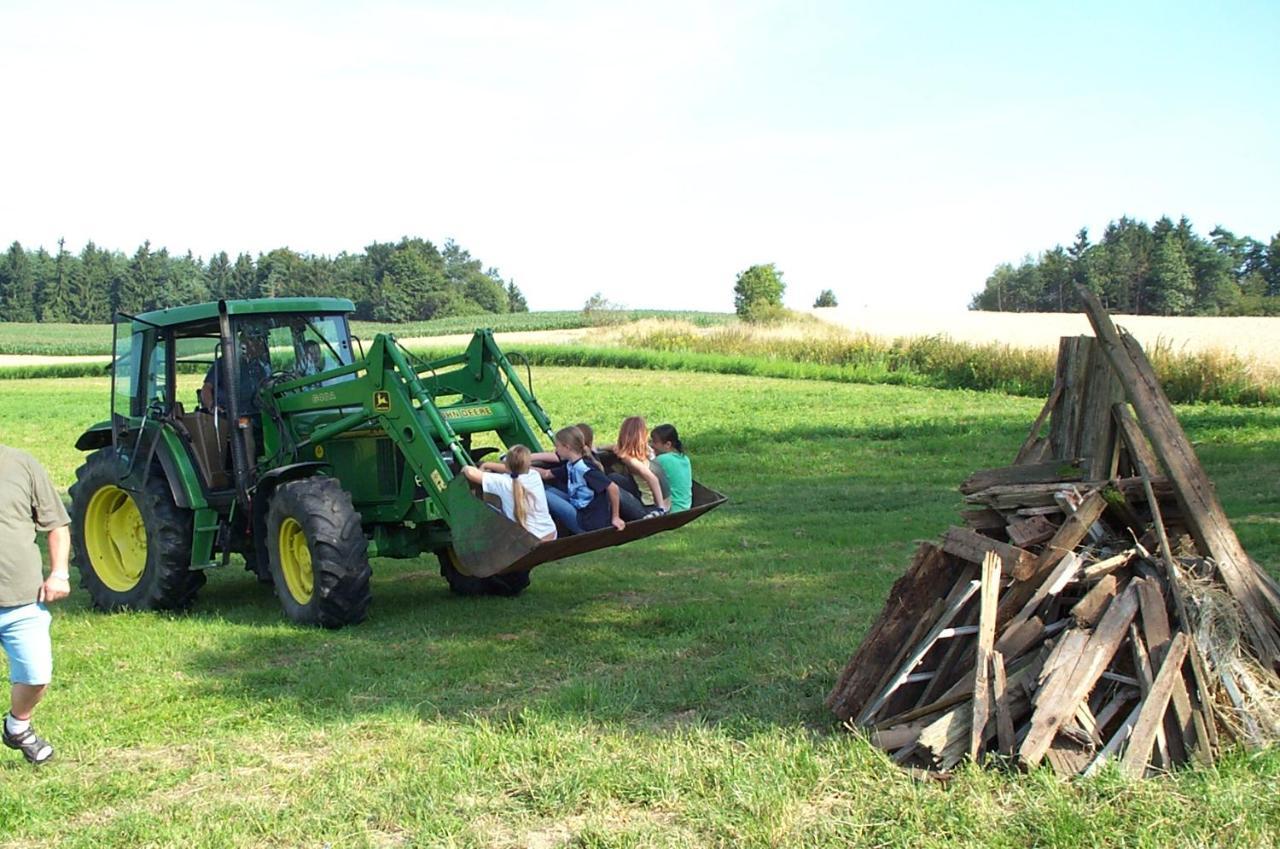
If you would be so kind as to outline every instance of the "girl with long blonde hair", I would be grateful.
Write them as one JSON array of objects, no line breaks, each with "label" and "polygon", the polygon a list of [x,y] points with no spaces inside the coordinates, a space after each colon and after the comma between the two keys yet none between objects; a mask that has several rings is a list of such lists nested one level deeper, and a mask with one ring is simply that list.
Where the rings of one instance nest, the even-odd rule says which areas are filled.
[{"label": "girl with long blonde hair", "polygon": [[527,446],[516,444],[507,451],[505,463],[485,462],[480,467],[464,466],[461,473],[472,483],[480,485],[483,492],[497,496],[502,504],[504,515],[512,519],[542,541],[556,539],[557,531],[551,516],[541,475],[531,468],[531,453]]}]

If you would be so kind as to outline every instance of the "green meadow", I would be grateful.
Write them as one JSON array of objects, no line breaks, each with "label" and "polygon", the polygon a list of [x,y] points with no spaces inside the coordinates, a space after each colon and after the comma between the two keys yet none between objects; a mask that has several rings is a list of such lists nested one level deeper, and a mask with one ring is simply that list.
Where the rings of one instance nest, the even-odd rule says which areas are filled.
[{"label": "green meadow", "polygon": [[[190,613],[103,615],[90,610],[82,590],[59,606],[54,626],[57,672],[36,724],[58,747],[58,762],[35,772],[14,753],[0,750],[0,846],[905,847],[1275,846],[1280,840],[1280,753],[1231,751],[1216,766],[1133,783],[1110,771],[1094,779],[1065,784],[1045,770],[1019,776],[964,767],[945,783],[912,779],[861,738],[838,729],[821,703],[920,539],[935,539],[957,518],[957,484],[974,469],[1009,463],[1044,399],[986,392],[670,371],[545,366],[534,369],[534,388],[557,424],[586,420],[606,443],[623,415],[678,425],[700,481],[729,495],[730,503],[675,533],[537,568],[529,591],[515,599],[451,597],[433,559],[374,561],[374,605],[367,623],[333,633],[286,624],[271,593],[237,566],[213,573]],[[1265,565],[1280,566],[1280,409],[1199,404],[1178,411],[1247,549]],[[77,433],[106,413],[108,384],[103,376],[0,382],[0,441],[32,451],[64,488],[75,479]],[[187,375],[181,396],[191,397],[198,377]]]}]

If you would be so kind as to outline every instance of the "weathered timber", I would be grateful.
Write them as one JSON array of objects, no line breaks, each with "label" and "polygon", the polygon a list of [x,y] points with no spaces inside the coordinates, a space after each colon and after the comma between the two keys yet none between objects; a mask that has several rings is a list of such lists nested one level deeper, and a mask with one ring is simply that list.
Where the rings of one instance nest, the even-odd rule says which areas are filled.
[{"label": "weathered timber", "polygon": [[1080,454],[1089,458],[1087,478],[1095,479],[1109,479],[1115,475],[1118,452],[1116,428],[1111,411],[1114,404],[1124,399],[1124,392],[1100,345],[1094,339],[1087,339],[1087,344],[1082,340],[1083,347],[1087,349],[1088,373],[1081,415],[1079,446]]},{"label": "weathered timber", "polygon": [[1040,434],[1043,424],[1057,404],[1062,392],[1062,385],[1056,381],[1049,397],[1030,429],[1014,460],[1015,465],[1031,462],[1035,462],[1032,457],[1037,456],[1048,447],[1049,442],[1047,438],[1042,438]]},{"label": "weathered timber", "polygon": [[[1040,762],[1061,725],[1074,714],[1075,705],[1088,694],[1116,652],[1138,608],[1136,591],[1130,588],[1112,602],[1089,638],[1076,663],[1061,665],[1037,695],[1035,711],[1032,716],[1031,727],[1019,750],[1019,756],[1027,765],[1034,766]],[[1062,686],[1055,686],[1059,677],[1066,675]],[[1051,693],[1051,697],[1041,701],[1039,695]]]},{"label": "weathered timber", "polygon": [[871,628],[844,670],[838,682],[826,699],[827,706],[842,720],[849,720],[860,706],[874,694],[877,683],[892,659],[903,647],[904,642],[939,596],[939,587],[948,585],[954,577],[954,567],[950,558],[934,545],[925,542],[917,549],[914,560],[904,575],[895,582],[879,618]]},{"label": "weathered timber", "polygon": [[999,629],[1003,635],[997,647],[1008,657],[1016,656],[1009,643],[1004,642],[1023,622],[1032,618],[1045,600],[1060,593],[1073,578],[1078,569],[1078,559],[1074,553],[1070,553],[1058,562],[1053,571],[1043,578],[1039,586],[1033,586],[1028,582],[1014,584],[1006,592],[999,606]]},{"label": "weathered timber", "polygon": [[1098,582],[1071,608],[1071,614],[1078,627],[1093,627],[1099,620],[1103,612],[1109,605],[1111,601],[1119,592],[1120,586],[1117,576],[1109,574]]},{"label": "weathered timber", "polygon": [[1113,415],[1124,445],[1133,464],[1135,473],[1140,474],[1140,469],[1145,469],[1148,475],[1157,476],[1160,472],[1160,465],[1146,437],[1143,433],[1127,403],[1121,402],[1113,405]]},{"label": "weathered timber", "polygon": [[992,686],[992,693],[995,705],[998,751],[1003,755],[1011,755],[1015,741],[1015,733],[1009,701],[1007,676],[1003,656],[1000,652],[993,650],[990,655]]},{"label": "weathered timber", "polygon": [[1035,556],[1023,549],[984,536],[966,528],[952,526],[944,535],[942,549],[946,552],[961,559],[974,563],[981,563],[988,553],[994,553],[1001,559],[1003,570],[1011,572],[1017,571],[1021,564],[1035,562]]},{"label": "weathered timber", "polygon": [[863,708],[855,721],[856,726],[866,724],[902,684],[938,640],[942,638],[942,633],[966,604],[979,587],[980,581],[971,581],[966,585],[956,587],[952,594],[954,600],[950,601],[947,608],[919,645],[910,653],[888,685]]},{"label": "weathered timber", "polygon": [[[1132,651],[1135,674],[1139,682],[1139,688],[1144,698],[1150,694],[1153,686],[1155,674],[1149,654],[1142,638],[1139,634],[1136,623],[1131,623],[1129,643]],[[1161,725],[1156,731],[1154,764],[1157,768],[1168,769],[1171,765],[1171,751],[1176,753],[1180,762],[1184,757],[1180,738],[1165,733],[1163,719]],[[1135,582],[1140,596],[1140,609],[1144,579],[1139,578]],[[1166,715],[1165,720],[1170,718]]]},{"label": "weathered timber", "polygon": [[1020,560],[1013,570],[1013,577],[1015,581],[1023,582],[1036,580],[1039,576],[1048,574],[1066,554],[1074,550],[1088,533],[1090,528],[1102,513],[1106,505],[1105,499],[1100,492],[1095,491],[1082,502],[1073,514],[1069,516],[1051,539],[1047,542],[1041,555],[1025,565]]},{"label": "weathered timber", "polygon": [[1085,388],[1088,380],[1088,354],[1086,337],[1061,337],[1055,381],[1063,387],[1061,396],[1051,416],[1049,440],[1051,457],[1081,457],[1080,430],[1086,396]]},{"label": "weathered timber", "polygon": [[[966,755],[973,723],[971,700],[966,700],[932,721],[920,734],[919,745],[931,753],[943,770],[954,766]],[[1027,688],[1022,685],[1030,681],[1034,681],[1039,672],[1038,659],[1012,672],[1008,675],[1007,701],[1011,715],[1015,717],[1023,715],[1030,705]],[[982,731],[984,742],[997,732],[990,720]]]},{"label": "weathered timber", "polygon": [[1041,515],[1017,519],[1009,523],[1005,528],[1006,534],[1013,545],[1023,548],[1048,541],[1057,531],[1059,527]]},{"label": "weathered timber", "polygon": [[[1146,644],[1153,668],[1158,668],[1162,663],[1172,637],[1165,599],[1158,580],[1147,579],[1139,587],[1140,617]],[[1170,721],[1173,733],[1166,735],[1173,741],[1176,737],[1204,765],[1212,764],[1212,754],[1202,731],[1197,728],[1196,718],[1185,683],[1180,679],[1175,681],[1172,696],[1174,716]]]},{"label": "weathered timber", "polygon": [[1091,583],[1125,568],[1137,553],[1136,548],[1131,548],[1085,566],[1079,572],[1079,581],[1086,583]]},{"label": "weathered timber", "polygon": [[960,491],[967,495],[997,486],[1055,483],[1080,481],[1086,478],[1086,461],[1078,458],[1030,464],[1016,465],[982,470],[972,473],[960,486]]},{"label": "weathered timber", "polygon": [[1214,560],[1224,584],[1240,606],[1255,655],[1273,670],[1280,667],[1280,587],[1248,557],[1229,523],[1209,479],[1201,466],[1142,348],[1127,334],[1119,333],[1095,295],[1082,286],[1076,286],[1094,329],[1137,414],[1139,422],[1174,486],[1184,520],[1202,553]]},{"label": "weathered timber", "polygon": [[1009,522],[1005,515],[998,511],[991,508],[981,507],[982,508],[969,509],[961,511],[961,517],[967,527],[976,531],[999,531],[1004,529]]},{"label": "weathered timber", "polygon": [[1152,745],[1161,726],[1176,681],[1181,678],[1181,671],[1188,649],[1188,638],[1185,632],[1179,631],[1172,639],[1168,653],[1161,666],[1150,691],[1144,699],[1122,760],[1122,769],[1132,777],[1143,777],[1149,762]]},{"label": "weathered timber", "polygon": [[990,714],[991,683],[990,678],[990,656],[994,645],[998,596],[1000,588],[1001,564],[1000,558],[992,551],[985,556],[982,566],[979,625],[975,663],[976,671],[973,692],[973,717],[969,751],[970,757],[975,761],[980,757],[984,731]]}]

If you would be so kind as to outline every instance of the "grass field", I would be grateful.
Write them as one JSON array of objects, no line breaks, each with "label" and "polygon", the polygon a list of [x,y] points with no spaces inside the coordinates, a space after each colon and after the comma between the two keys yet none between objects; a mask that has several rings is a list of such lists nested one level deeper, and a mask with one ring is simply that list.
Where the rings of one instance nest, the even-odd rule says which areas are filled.
[{"label": "grass field", "polygon": [[[15,756],[0,759],[0,846],[497,846],[508,847],[761,846],[1275,846],[1280,839],[1280,753],[1233,753],[1211,770],[1187,770],[1165,779],[1130,784],[1114,774],[1066,785],[1044,771],[1021,777],[964,769],[947,785],[914,782],[859,738],[836,730],[821,702],[920,538],[935,538],[955,519],[957,483],[974,469],[1008,463],[1043,400],[984,393],[681,373],[542,368],[534,373],[539,397],[559,421],[591,420],[607,441],[609,426],[634,411],[681,427],[699,480],[730,495],[731,503],[681,531],[535,570],[531,589],[518,599],[457,599],[449,595],[433,561],[374,561],[374,606],[368,623],[332,634],[284,624],[274,599],[242,571],[215,572],[190,615],[98,615],[78,591],[56,616],[57,677],[38,724],[60,747],[58,764],[34,773]],[[1280,411],[1203,405],[1183,410],[1184,421],[1248,550],[1266,565],[1280,565]],[[107,402],[105,378],[11,381],[0,386],[0,440],[33,451],[66,487],[80,458],[70,446],[81,428],[100,418]]]}]

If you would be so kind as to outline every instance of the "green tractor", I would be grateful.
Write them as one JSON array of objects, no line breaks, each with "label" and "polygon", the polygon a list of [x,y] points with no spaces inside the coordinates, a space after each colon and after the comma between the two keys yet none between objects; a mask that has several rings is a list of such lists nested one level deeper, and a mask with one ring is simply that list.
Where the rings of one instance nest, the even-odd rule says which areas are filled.
[{"label": "green tractor", "polygon": [[[434,552],[451,589],[461,595],[517,595],[527,587],[533,566],[677,528],[724,502],[724,497],[695,483],[692,509],[543,543],[481,499],[459,472],[501,445],[525,444],[537,452],[552,432],[550,419],[488,330],[478,330],[463,353],[427,362],[414,357],[389,334],[380,334],[357,356],[349,326],[352,302],[328,297],[218,301],[116,318],[109,419],[86,430],[75,446],[89,453],[72,487],[73,553],[85,588],[99,609],[183,609],[192,604],[209,568],[226,565],[236,552],[261,582],[272,584],[288,618],[335,629],[364,619],[370,602],[370,556],[411,558]],[[203,385],[188,407],[176,389],[179,373],[204,373]],[[474,436],[489,444],[472,448]]]}]

